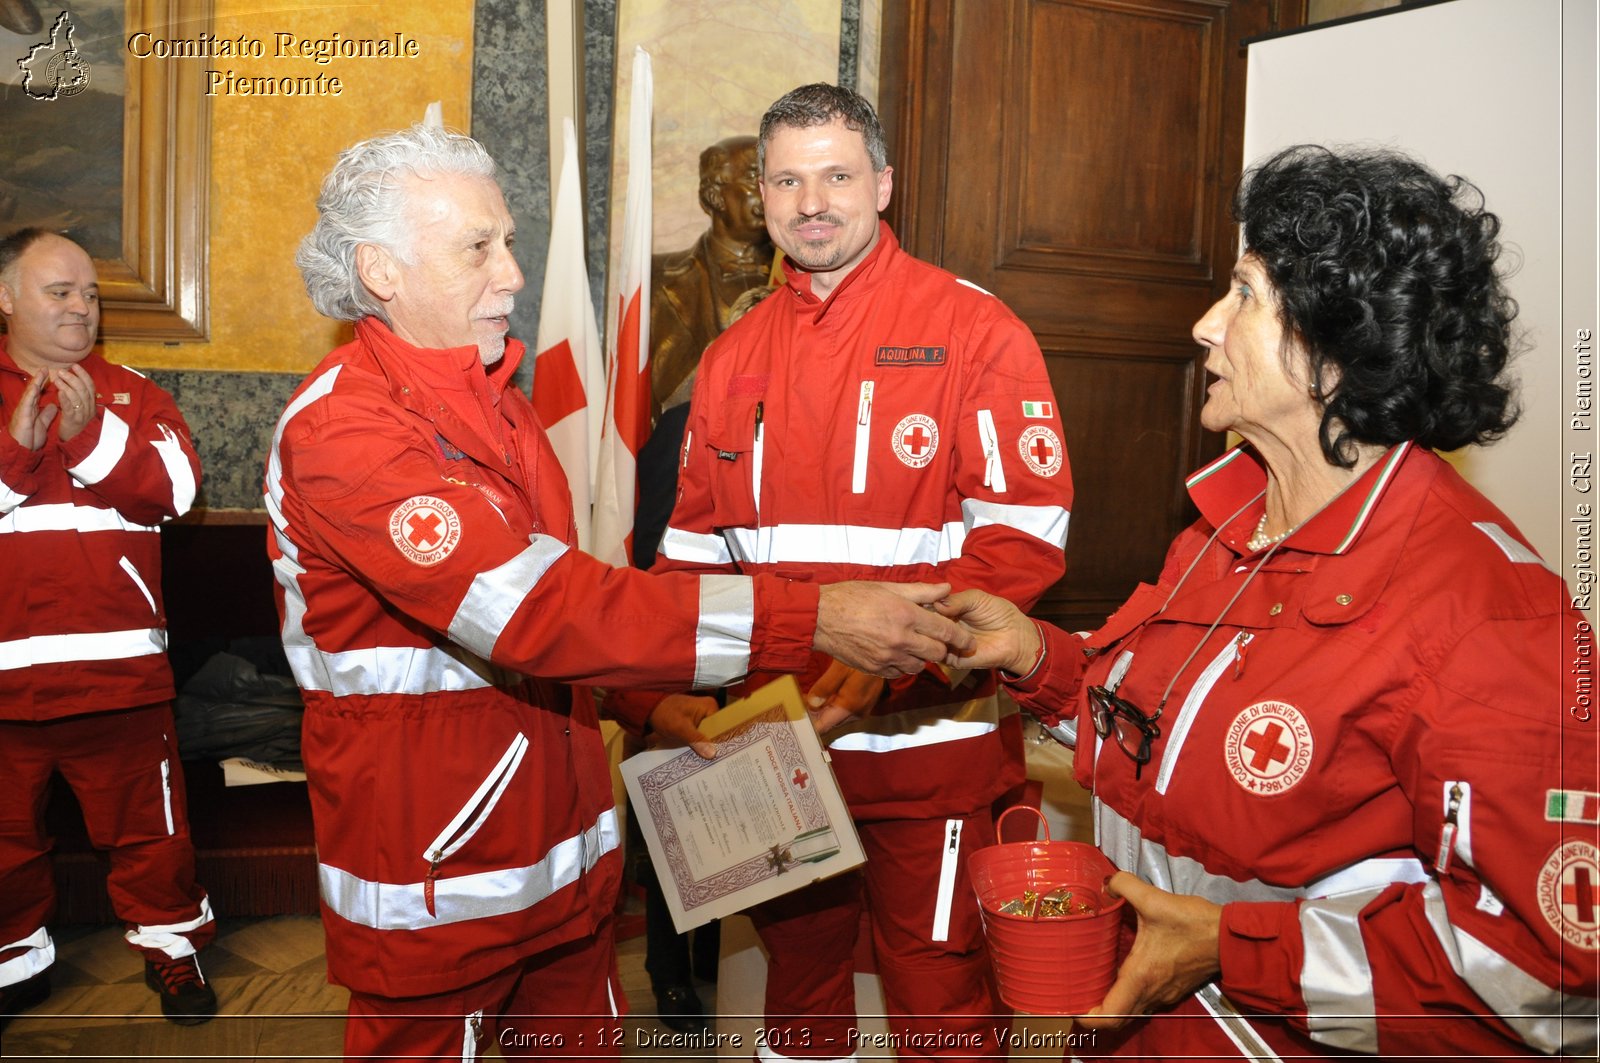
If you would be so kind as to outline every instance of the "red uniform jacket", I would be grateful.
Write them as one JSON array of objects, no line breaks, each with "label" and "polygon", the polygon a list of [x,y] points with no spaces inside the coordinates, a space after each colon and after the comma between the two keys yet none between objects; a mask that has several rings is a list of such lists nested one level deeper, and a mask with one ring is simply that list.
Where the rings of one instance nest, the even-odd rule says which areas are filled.
[{"label": "red uniform jacket", "polygon": [[507,385],[524,349],[516,340],[487,376],[474,347],[420,351],[370,317],[356,324],[356,341],[331,353],[294,395],[278,425],[267,471],[266,501],[284,645],[305,699],[304,754],[313,800],[330,976],[355,990],[391,996],[433,994],[475,982],[529,954],[590,934],[612,908],[619,875],[618,826],[592,699],[573,699],[565,682],[723,684],[754,667],[795,667],[808,657],[816,620],[817,589],[773,578],[658,576],[604,565],[574,548],[571,503],[559,465],[525,395]]},{"label": "red uniform jacket", "polygon": [[[1402,444],[1268,557],[1246,547],[1262,511],[1263,470],[1251,450],[1235,449],[1190,479],[1202,520],[1176,539],[1157,587],[1143,586],[1087,643],[1050,628],[1044,667],[1018,688],[1018,698],[1049,721],[1077,717],[1079,780],[1094,789],[1098,843],[1115,864],[1167,889],[1223,904],[1220,989],[1249,1019],[1214,1022],[1203,999],[1141,1023],[1121,1051],[1134,1055],[1237,1055],[1258,1036],[1277,1056],[1326,1054],[1330,1049],[1456,1057],[1595,1051],[1600,795],[1596,777],[1597,729],[1591,713],[1594,637],[1562,586],[1506,517],[1432,452]],[[1083,686],[1114,685],[1121,697],[1152,713],[1170,684],[1150,762],[1139,777],[1114,740],[1096,741]]]},{"label": "red uniform jacket", "polygon": [[[0,720],[35,721],[169,701],[173,697],[161,587],[159,525],[188,511],[194,500],[201,472],[188,428],[171,397],[136,371],[108,363],[96,352],[80,363],[95,382],[97,415],[69,442],[60,443],[55,424],[39,451],[27,451],[5,429],[29,379],[9,355],[5,337],[0,335],[0,551],[8,577],[0,617]],[[43,401],[55,402],[53,388]]]},{"label": "red uniform jacket", "polygon": [[[787,287],[762,301],[710,346],[698,373],[683,453],[678,502],[661,544],[656,571],[763,572],[821,582],[855,579],[949,582],[957,589],[978,586],[1029,607],[1061,576],[1072,491],[1058,414],[1042,357],[1030,332],[997,298],[903,252],[887,225],[881,224],[879,244],[824,302],[811,294],[809,273],[790,271]],[[828,732],[829,755],[857,818],[924,818],[971,812],[1022,781],[1023,768],[1017,719],[999,720],[992,676],[984,672],[952,690],[939,670],[893,683],[870,717]],[[801,675],[804,690],[830,662],[819,653]],[[636,700],[618,716],[639,715]]]}]

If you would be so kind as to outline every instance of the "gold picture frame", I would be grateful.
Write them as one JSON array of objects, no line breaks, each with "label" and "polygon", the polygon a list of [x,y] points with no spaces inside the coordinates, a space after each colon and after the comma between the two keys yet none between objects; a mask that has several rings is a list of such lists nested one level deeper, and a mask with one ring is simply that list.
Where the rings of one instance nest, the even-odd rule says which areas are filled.
[{"label": "gold picture frame", "polygon": [[[102,338],[159,341],[206,340],[209,332],[208,274],[209,242],[210,105],[205,89],[203,59],[171,59],[128,62],[124,119],[121,258],[96,260],[102,299]],[[212,0],[128,0],[127,35],[144,29],[156,36],[193,38],[212,29]]]}]

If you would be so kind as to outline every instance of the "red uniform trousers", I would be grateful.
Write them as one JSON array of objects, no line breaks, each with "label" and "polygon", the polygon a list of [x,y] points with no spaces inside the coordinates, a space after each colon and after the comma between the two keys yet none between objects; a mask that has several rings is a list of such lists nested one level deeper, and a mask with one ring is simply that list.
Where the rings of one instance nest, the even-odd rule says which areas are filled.
[{"label": "red uniform trousers", "polygon": [[528,957],[523,962],[475,984],[451,992],[416,998],[394,998],[351,992],[345,1034],[346,1060],[464,1061],[480,1059],[493,1043],[504,1058],[559,1058],[618,1059],[621,1054],[623,1030],[620,1018],[627,1010],[617,971],[613,923],[608,920],[595,934]]},{"label": "red uniform trousers", "polygon": [[127,924],[128,942],[148,959],[170,959],[192,954],[210,941],[216,930],[206,894],[196,883],[183,780],[169,703],[68,717],[40,722],[0,721],[0,776],[10,794],[0,805],[0,979],[0,986],[19,982],[49,966],[55,951],[44,928],[55,912],[55,884],[43,822],[48,780],[58,770],[76,794],[92,844],[109,852],[108,894],[117,917]]},{"label": "red uniform trousers", "polygon": [[[1005,1045],[995,1043],[994,1027],[1010,1025],[1010,1013],[998,999],[984,942],[980,914],[966,866],[970,852],[997,842],[990,809],[951,819],[862,821],[856,823],[867,859],[863,869],[766,902],[749,912],[768,954],[765,1010],[767,1035],[757,1058],[836,1059],[852,1056],[861,1047],[856,1031],[852,962],[863,903],[870,904],[874,950],[898,1060],[1005,1058]],[[939,887],[951,822],[961,823],[954,876],[946,892]],[[943,940],[935,940],[935,924],[949,920]],[[861,1054],[883,1057],[884,1049],[868,1045]]]}]

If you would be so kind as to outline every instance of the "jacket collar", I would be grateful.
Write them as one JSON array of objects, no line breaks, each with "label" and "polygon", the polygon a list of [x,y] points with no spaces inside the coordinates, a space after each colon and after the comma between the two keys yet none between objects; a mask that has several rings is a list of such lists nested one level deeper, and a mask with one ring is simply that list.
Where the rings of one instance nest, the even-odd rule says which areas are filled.
[{"label": "jacket collar", "polygon": [[816,320],[820,320],[834,304],[857,295],[867,296],[886,270],[887,264],[899,251],[898,242],[887,223],[879,218],[879,239],[870,252],[831,292],[827,300],[821,300],[812,292],[810,272],[795,264],[786,254],[782,260],[782,269],[787,286],[793,294],[799,307],[814,308]]},{"label": "jacket collar", "polygon": [[[1247,546],[1263,512],[1267,470],[1257,451],[1243,443],[1190,476],[1186,483],[1193,502],[1212,527],[1221,529],[1220,540],[1240,555],[1251,553]],[[1394,446],[1366,472],[1283,541],[1283,549],[1339,556],[1349,551],[1360,536],[1413,446],[1409,441]]]},{"label": "jacket collar", "polygon": [[367,316],[356,322],[356,337],[377,361],[393,385],[399,400],[401,387],[418,385],[439,392],[485,392],[496,405],[524,355],[525,347],[521,341],[508,337],[503,358],[487,370],[482,365],[477,347],[473,345],[444,349],[419,348],[400,338],[379,317]]},{"label": "jacket collar", "polygon": [[369,315],[356,323],[356,343],[372,357],[387,380],[393,401],[433,424],[443,441],[473,457],[478,462],[497,467],[510,461],[506,417],[498,407],[526,350],[521,341],[507,337],[505,356],[486,372],[475,345],[444,349],[419,348],[398,337],[382,320]]}]

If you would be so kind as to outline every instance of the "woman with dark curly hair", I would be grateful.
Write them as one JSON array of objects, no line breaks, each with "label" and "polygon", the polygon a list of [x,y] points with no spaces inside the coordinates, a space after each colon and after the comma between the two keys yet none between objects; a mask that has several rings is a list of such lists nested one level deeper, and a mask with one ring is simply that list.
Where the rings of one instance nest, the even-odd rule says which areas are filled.
[{"label": "woman with dark curly hair", "polygon": [[1206,427],[1244,440],[1188,481],[1200,519],[1175,540],[1156,585],[1142,585],[1097,633],[1075,636],[1029,619],[1003,599],[967,590],[939,607],[981,632],[979,653],[961,664],[1003,668],[1014,697],[1075,749],[1076,776],[1093,790],[1097,843],[1120,870],[1109,883],[1136,918],[1137,933],[1105,1001],[1077,1023],[1095,1038],[1077,1056],[1300,1058],[1354,1052],[1453,1057],[1595,1052],[1600,873],[1596,729],[1586,706],[1594,637],[1562,585],[1510,521],[1434,452],[1498,438],[1515,418],[1506,373],[1515,308],[1496,271],[1498,222],[1474,187],[1391,152],[1337,152],[1301,145],[1254,167],[1235,201],[1246,250],[1233,270],[1233,288],[1194,326],[1213,376],[1201,416]]}]

